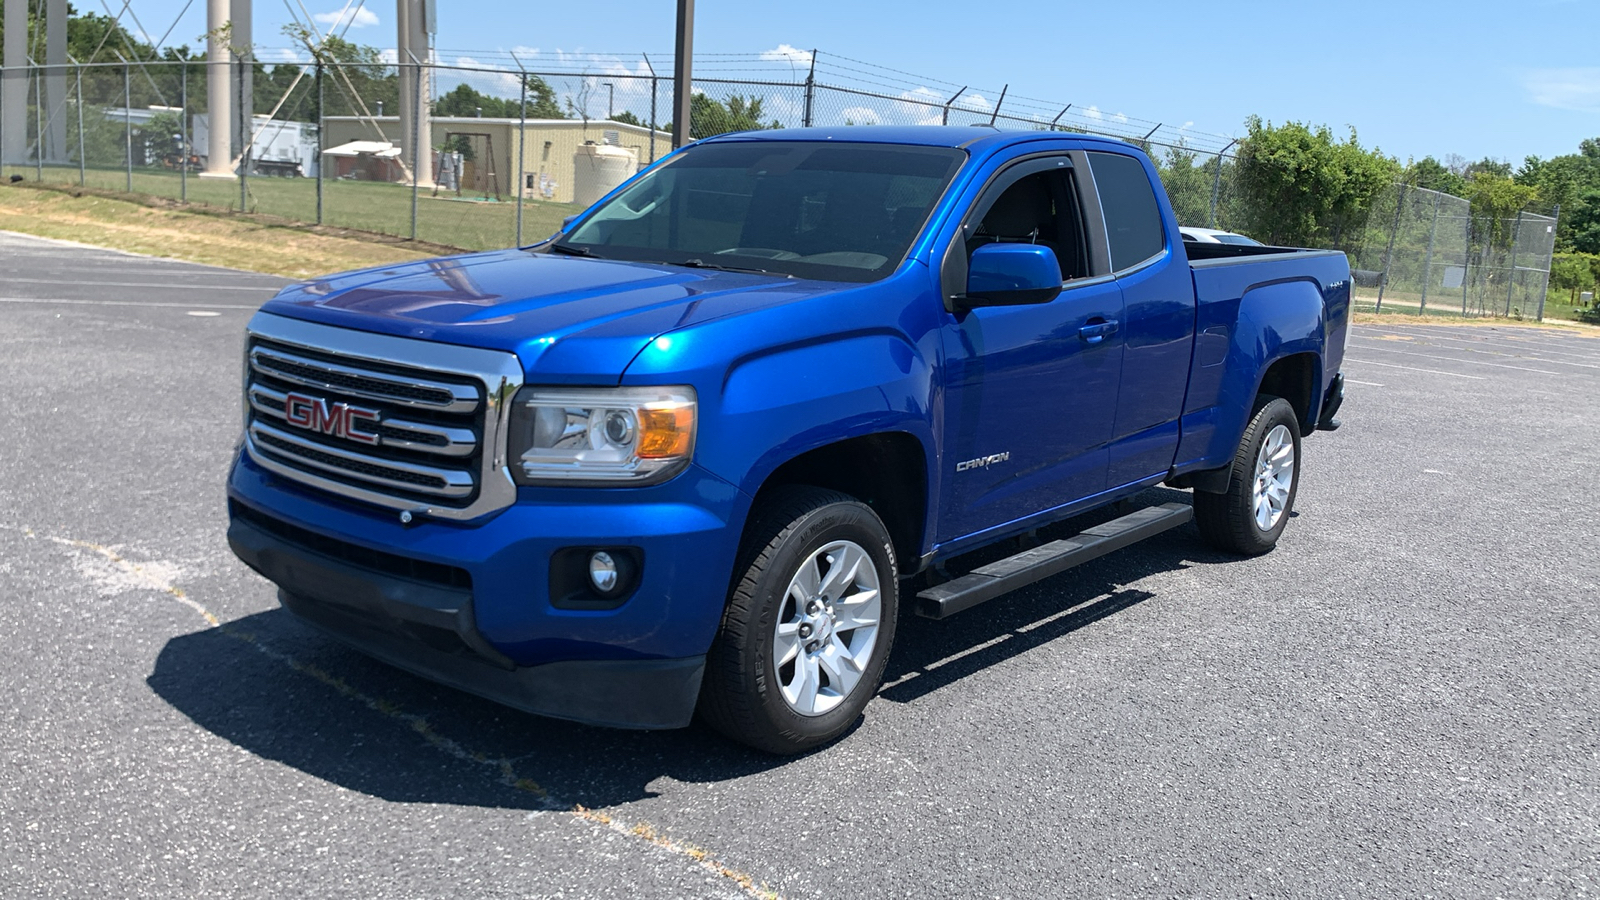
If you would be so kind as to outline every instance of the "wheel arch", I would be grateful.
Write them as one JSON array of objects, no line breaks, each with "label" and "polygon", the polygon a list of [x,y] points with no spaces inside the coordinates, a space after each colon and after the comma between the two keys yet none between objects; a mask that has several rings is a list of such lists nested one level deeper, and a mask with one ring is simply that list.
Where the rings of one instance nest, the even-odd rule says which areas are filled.
[{"label": "wheel arch", "polygon": [[912,574],[920,558],[928,520],[928,477],[926,449],[920,439],[906,431],[883,431],[847,438],[807,450],[778,465],[763,481],[754,495],[752,509],[757,508],[775,490],[784,486],[803,485],[836,490],[862,501],[878,515],[890,533],[902,574]]}]

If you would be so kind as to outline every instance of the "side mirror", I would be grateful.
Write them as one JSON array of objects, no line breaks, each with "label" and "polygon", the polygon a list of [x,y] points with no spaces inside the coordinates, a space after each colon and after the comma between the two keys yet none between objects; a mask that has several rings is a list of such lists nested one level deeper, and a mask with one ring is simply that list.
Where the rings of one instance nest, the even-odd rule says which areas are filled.
[{"label": "side mirror", "polygon": [[563,218],[561,229],[564,233],[571,225],[575,221],[583,214],[581,213],[577,213]]},{"label": "side mirror", "polygon": [[1063,285],[1059,264],[1053,250],[1041,244],[992,243],[978,246],[970,256],[966,296],[959,302],[965,307],[1041,304],[1049,302],[1061,293]]}]

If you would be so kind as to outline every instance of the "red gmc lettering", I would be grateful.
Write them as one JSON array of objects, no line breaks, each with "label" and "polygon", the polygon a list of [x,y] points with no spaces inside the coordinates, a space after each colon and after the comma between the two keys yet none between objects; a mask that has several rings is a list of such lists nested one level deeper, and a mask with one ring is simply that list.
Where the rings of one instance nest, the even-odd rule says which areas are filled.
[{"label": "red gmc lettering", "polygon": [[371,431],[358,431],[354,426],[357,421],[376,423],[381,419],[377,411],[339,403],[330,404],[327,400],[290,392],[285,399],[285,421],[290,425],[374,446],[379,443],[379,436]]}]

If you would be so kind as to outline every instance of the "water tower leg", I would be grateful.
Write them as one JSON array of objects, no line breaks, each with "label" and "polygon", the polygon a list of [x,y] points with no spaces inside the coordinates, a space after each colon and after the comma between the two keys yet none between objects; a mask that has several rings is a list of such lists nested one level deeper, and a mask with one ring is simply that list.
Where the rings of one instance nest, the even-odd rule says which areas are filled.
[{"label": "water tower leg", "polygon": [[48,126],[45,130],[45,158],[48,162],[60,164],[68,162],[67,145],[66,73],[67,53],[67,0],[46,0],[46,60],[47,67],[43,93]]},{"label": "water tower leg", "polygon": [[231,123],[234,119],[231,89],[232,56],[228,36],[222,32],[229,21],[231,0],[208,0],[207,41],[207,164],[200,176],[214,178],[234,178],[230,148]]},{"label": "water tower leg", "polygon": [[0,81],[0,162],[11,164],[26,163],[27,145],[27,111],[28,76],[27,61],[28,15],[27,0],[4,0],[4,20],[5,26],[3,56],[4,74]]},{"label": "water tower leg", "polygon": [[414,152],[421,188],[430,189],[434,186],[434,172],[430,116],[431,94],[431,49],[425,3],[438,0],[400,0],[411,6],[407,19],[410,30],[408,49],[414,59],[424,65],[417,70],[416,99],[416,133],[419,137]]},{"label": "water tower leg", "polygon": [[416,68],[411,65],[411,53],[410,40],[412,31],[409,21],[411,0],[396,0],[397,89],[398,97],[396,113],[398,117],[398,125],[392,133],[385,127],[388,138],[401,152],[401,159],[409,168],[415,159],[410,143],[413,126],[415,99],[417,95],[416,84]]}]

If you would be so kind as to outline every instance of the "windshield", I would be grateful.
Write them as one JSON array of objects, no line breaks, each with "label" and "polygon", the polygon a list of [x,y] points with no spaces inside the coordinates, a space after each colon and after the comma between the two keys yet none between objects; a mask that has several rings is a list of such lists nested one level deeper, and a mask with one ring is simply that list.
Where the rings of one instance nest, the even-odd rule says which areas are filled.
[{"label": "windshield", "polygon": [[585,218],[556,245],[556,249],[604,258],[762,272],[808,278],[863,282],[884,277],[898,265],[966,154],[959,150],[934,147],[765,140],[703,144],[667,160]]},{"label": "windshield", "polygon": [[1243,235],[1230,233],[1218,233],[1213,236],[1219,242],[1227,244],[1259,246],[1263,246],[1259,241]]}]

